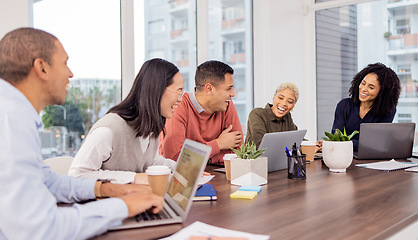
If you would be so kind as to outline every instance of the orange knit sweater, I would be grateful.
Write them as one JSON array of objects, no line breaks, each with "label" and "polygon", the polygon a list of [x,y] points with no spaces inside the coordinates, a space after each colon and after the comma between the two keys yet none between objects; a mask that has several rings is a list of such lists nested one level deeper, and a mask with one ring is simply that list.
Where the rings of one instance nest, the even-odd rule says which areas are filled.
[{"label": "orange knit sweater", "polygon": [[165,158],[169,158],[177,161],[178,155],[186,138],[203,143],[212,147],[210,158],[211,163],[218,164],[223,164],[223,155],[227,153],[232,153],[232,150],[220,150],[216,141],[216,140],[223,130],[232,125],[233,127],[231,131],[242,131],[241,125],[238,116],[235,106],[231,101],[225,112],[221,111],[210,114],[204,111],[199,114],[191,102],[189,94],[186,93],[183,97],[182,101],[175,110],[172,118],[166,120],[165,130],[166,134],[164,138],[161,133],[160,136],[159,151]]}]

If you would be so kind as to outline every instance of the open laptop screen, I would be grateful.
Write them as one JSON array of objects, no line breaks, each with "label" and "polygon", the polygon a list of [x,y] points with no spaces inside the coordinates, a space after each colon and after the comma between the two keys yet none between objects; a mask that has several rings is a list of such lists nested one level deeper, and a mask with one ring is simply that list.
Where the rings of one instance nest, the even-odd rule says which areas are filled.
[{"label": "open laptop screen", "polygon": [[411,157],[415,132],[415,123],[361,123],[360,128],[359,145],[357,155],[357,159],[405,159]]},{"label": "open laptop screen", "polygon": [[185,143],[177,162],[177,166],[175,171],[173,174],[173,178],[170,182],[167,192],[176,203],[184,210],[186,210],[189,200],[192,196],[194,187],[199,177],[200,170],[205,159],[207,152]]}]

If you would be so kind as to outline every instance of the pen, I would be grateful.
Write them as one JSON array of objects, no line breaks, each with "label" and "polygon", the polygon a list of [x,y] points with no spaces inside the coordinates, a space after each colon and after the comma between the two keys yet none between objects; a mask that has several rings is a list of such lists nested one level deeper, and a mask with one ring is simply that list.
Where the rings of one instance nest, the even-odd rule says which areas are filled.
[{"label": "pen", "polygon": [[290,153],[288,148],[286,146],[285,148],[287,156],[292,156],[291,153]]},{"label": "pen", "polygon": [[290,158],[290,162],[289,171],[293,176],[294,173],[294,158]]},{"label": "pen", "polygon": [[301,156],[301,154],[299,150],[299,147],[297,147],[297,156]]},{"label": "pen", "polygon": [[[297,171],[298,178],[299,176],[299,168],[302,176],[306,176],[306,174],[304,170],[303,171],[303,166],[304,164],[302,159],[301,161],[296,161],[298,173]],[[298,157],[302,155],[301,154],[299,150],[299,147],[296,147],[296,153]],[[294,145],[295,148],[296,144],[296,142]],[[300,165],[299,163],[300,162]]]}]

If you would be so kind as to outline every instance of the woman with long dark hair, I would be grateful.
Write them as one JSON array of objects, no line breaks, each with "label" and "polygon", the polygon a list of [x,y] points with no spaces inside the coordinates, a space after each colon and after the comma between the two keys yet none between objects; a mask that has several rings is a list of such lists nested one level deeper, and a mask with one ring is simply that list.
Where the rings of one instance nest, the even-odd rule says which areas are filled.
[{"label": "woman with long dark hair", "polygon": [[175,108],[181,100],[184,93],[183,86],[183,79],[178,69],[174,64],[162,59],[152,59],[144,63],[136,77],[130,92],[123,101],[109,110],[107,114],[94,124],[83,144],[75,157],[69,172],[71,176],[92,178],[109,179],[117,183],[147,183],[147,178],[144,172],[149,165],[167,165],[174,171],[176,164],[173,160],[163,158],[158,153],[158,137],[164,130],[166,118],[171,118]]}]

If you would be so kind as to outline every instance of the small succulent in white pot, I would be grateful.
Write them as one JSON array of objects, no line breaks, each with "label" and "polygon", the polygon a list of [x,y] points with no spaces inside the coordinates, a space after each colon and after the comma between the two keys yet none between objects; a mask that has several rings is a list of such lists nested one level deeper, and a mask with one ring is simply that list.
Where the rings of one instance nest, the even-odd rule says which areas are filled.
[{"label": "small succulent in white pot", "polygon": [[349,166],[351,165],[353,157],[353,144],[351,139],[354,135],[358,133],[358,131],[355,131],[348,136],[347,135],[345,128],[343,134],[339,129],[335,129],[334,135],[328,132],[324,132],[327,137],[322,138],[324,139],[322,146],[323,161],[330,171],[339,173],[340,172],[344,173]]},{"label": "small succulent in white pot", "polygon": [[243,143],[239,149],[232,149],[237,156],[237,157],[231,159],[231,184],[238,185],[262,185],[267,183],[268,167],[268,161],[267,157],[261,156],[265,151],[267,149],[259,149],[257,150],[255,145],[251,143]]}]

